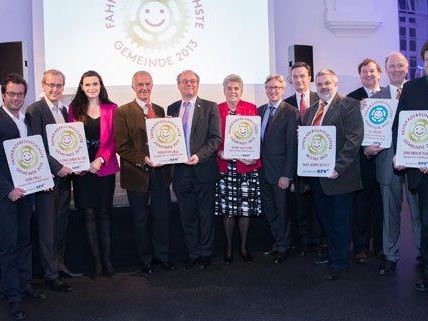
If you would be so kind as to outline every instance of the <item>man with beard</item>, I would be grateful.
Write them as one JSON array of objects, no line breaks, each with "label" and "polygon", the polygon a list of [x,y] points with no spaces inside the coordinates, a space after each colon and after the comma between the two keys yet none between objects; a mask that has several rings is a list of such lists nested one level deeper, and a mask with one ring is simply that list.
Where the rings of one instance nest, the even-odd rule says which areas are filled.
[{"label": "man with beard", "polygon": [[[352,210],[355,191],[362,188],[358,152],[362,142],[364,133],[363,124],[358,102],[353,99],[337,95],[338,79],[333,70],[323,68],[316,76],[315,80],[320,101],[305,112],[303,124],[309,126],[336,126],[336,162],[334,170],[330,177],[322,178],[314,177],[310,178],[310,185],[318,215],[326,233],[328,245],[328,262],[331,268],[325,278],[329,280],[334,280],[340,278],[342,272],[348,268],[348,251],[351,240],[351,226]],[[320,258],[320,263],[325,259]]]}]

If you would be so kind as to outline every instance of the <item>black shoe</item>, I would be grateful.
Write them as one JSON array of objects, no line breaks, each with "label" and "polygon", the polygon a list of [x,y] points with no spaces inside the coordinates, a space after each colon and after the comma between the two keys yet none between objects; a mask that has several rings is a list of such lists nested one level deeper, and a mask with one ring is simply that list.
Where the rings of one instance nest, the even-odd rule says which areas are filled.
[{"label": "black shoe", "polygon": [[427,279],[422,277],[415,283],[415,288],[417,291],[426,292],[428,291],[428,281]]},{"label": "black shoe", "polygon": [[11,302],[7,305],[9,305],[9,310],[11,314],[15,320],[21,320],[26,318],[25,312],[22,310],[20,302]]},{"label": "black shoe", "polygon": [[59,271],[60,277],[65,278],[66,278],[72,279],[81,277],[85,274],[81,273],[75,273],[69,270],[67,267],[63,266],[61,270]]},{"label": "black shoe", "polygon": [[47,300],[47,296],[44,294],[40,292],[35,290],[31,287],[26,289],[23,292],[24,296],[33,299],[38,299],[43,301]]},{"label": "black shoe", "polygon": [[144,274],[145,274],[149,275],[153,273],[154,271],[153,265],[150,263],[146,264],[143,264],[141,272]]},{"label": "black shoe", "polygon": [[268,249],[263,252],[264,255],[268,256],[270,255],[275,256],[277,252],[277,250],[273,248],[272,249]]},{"label": "black shoe", "polygon": [[52,290],[62,292],[71,292],[73,288],[64,282],[59,278],[55,279],[46,281],[46,283]]},{"label": "black shoe", "polygon": [[251,263],[253,260],[249,252],[248,251],[244,252],[246,253],[240,252],[240,255],[243,261],[249,263]]},{"label": "black shoe", "polygon": [[397,263],[392,261],[386,260],[387,259],[383,260],[382,260],[380,265],[379,268],[379,274],[382,275],[387,275],[395,271]]},{"label": "black shoe", "polygon": [[160,265],[164,270],[169,271],[173,271],[177,270],[177,268],[172,262],[168,261],[164,262],[161,262]]},{"label": "black shoe", "polygon": [[210,258],[206,257],[202,257],[202,258],[198,260],[197,264],[199,269],[203,271],[203,270],[207,269],[207,268],[210,264]]},{"label": "black shoe", "polygon": [[318,265],[325,264],[329,263],[329,257],[327,256],[322,256],[314,259],[314,263]]},{"label": "black shoe", "polygon": [[283,262],[284,260],[285,262],[286,257],[286,253],[281,252],[277,252],[276,254],[273,262],[276,264],[279,264]]},{"label": "black shoe", "polygon": [[340,279],[342,275],[342,271],[340,270],[334,269],[332,268],[324,277],[324,279],[331,281]]},{"label": "black shoe", "polygon": [[233,259],[233,258],[234,257],[225,255],[224,258],[224,262],[228,265],[230,265],[232,263]]}]

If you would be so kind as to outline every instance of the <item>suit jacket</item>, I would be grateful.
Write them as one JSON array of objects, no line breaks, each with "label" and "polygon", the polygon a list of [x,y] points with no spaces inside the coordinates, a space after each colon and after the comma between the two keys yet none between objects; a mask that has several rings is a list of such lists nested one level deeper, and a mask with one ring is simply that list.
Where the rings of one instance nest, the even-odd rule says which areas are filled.
[{"label": "suit jacket", "polygon": [[[19,129],[15,123],[10,117],[4,110],[2,106],[0,106],[0,203],[6,200],[8,201],[7,197],[10,191],[14,189],[13,183],[6,156],[3,144],[4,141],[11,139],[15,139],[20,137]],[[28,137],[31,133],[28,124],[28,120],[26,119],[27,128],[28,132]]]},{"label": "suit jacket", "polygon": [[[28,118],[30,129],[33,135],[41,135],[42,137],[45,148],[48,154],[47,155],[50,168],[53,175],[57,175],[63,166],[63,165],[48,153],[49,149],[48,146],[46,130],[46,125],[56,123],[55,119],[44,97],[42,99],[36,102],[29,106],[26,113],[26,117]],[[62,107],[61,112],[66,122],[67,122],[68,117],[66,109]]]},{"label": "suit jacket", "polygon": [[[113,132],[113,117],[114,111],[118,105],[115,104],[108,104],[100,103],[100,146],[96,154],[96,158],[101,156],[105,162],[100,169],[96,174],[99,176],[105,176],[113,174],[119,171],[119,164],[116,155],[116,151],[115,140]],[[77,121],[73,113],[72,106],[70,106],[68,113],[68,121],[72,122]]]},{"label": "suit jacket", "polygon": [[[397,142],[398,123],[400,111],[407,110],[428,110],[428,75],[420,78],[409,81],[404,84],[403,87],[398,105],[397,112],[394,120],[393,129],[393,142]],[[418,169],[414,168],[406,168],[409,189],[413,189],[417,188],[423,175]]]},{"label": "suit jacket", "polygon": [[[394,171],[395,171],[393,167],[392,162],[394,155],[394,148],[393,146],[394,142],[392,142],[392,146],[389,148],[383,150],[375,156],[376,170],[376,178],[379,183],[383,185],[390,185],[391,183]],[[389,85],[385,87],[382,87],[380,91],[373,95],[372,98],[391,99],[390,88]]]},{"label": "suit jacket", "polygon": [[[350,192],[358,190],[362,188],[360,168],[360,160],[358,154],[364,135],[364,127],[359,104],[356,100],[336,94],[327,110],[322,123],[323,126],[336,126],[336,161],[335,170],[339,173],[339,177],[335,179],[324,178],[320,178],[320,183],[325,194],[330,195],[336,195]],[[319,104],[310,107],[305,114],[303,124],[310,126],[318,108]]]},{"label": "suit jacket", "polygon": [[[293,107],[298,108],[297,93],[286,98],[284,101],[288,103],[293,106]],[[317,93],[312,91],[310,91],[310,103],[308,107],[311,106],[319,101],[319,98]]]},{"label": "suit jacket", "polygon": [[[116,145],[116,150],[120,157],[120,179],[121,187],[128,190],[142,192],[147,192],[149,185],[149,176],[151,168],[145,164],[144,158],[149,155],[146,122],[147,116],[135,100],[122,106],[114,111],[114,133]],[[170,166],[163,166],[160,170],[164,173],[165,183],[169,186],[170,180]],[[165,117],[164,109],[158,105],[152,104],[153,110],[158,118]]]},{"label": "suit jacket", "polygon": [[[279,105],[277,111],[266,128],[261,146],[261,152],[262,164],[266,178],[270,184],[277,184],[280,177],[286,177],[292,179],[296,176],[297,162],[297,127],[301,122],[300,115],[296,108],[283,101]],[[258,108],[259,115],[263,118],[266,112],[269,112],[268,103]]]},{"label": "suit jacket", "polygon": [[[237,105],[236,110],[236,115],[254,116],[258,115],[257,109],[255,105],[245,101],[240,100]],[[219,152],[224,150],[224,139],[225,135],[226,119],[229,114],[229,109],[227,104],[228,103],[224,102],[218,105],[221,121],[221,125],[222,141],[219,148]],[[261,161],[259,158],[256,163],[253,165],[248,166],[238,161],[236,163],[236,168],[238,173],[247,173],[255,170],[261,167]],[[217,161],[219,169],[222,173],[227,173],[228,169],[228,162],[225,160],[217,157]]]},{"label": "suit jacket", "polygon": [[[215,180],[219,177],[219,173],[216,161],[216,152],[221,142],[220,118],[217,105],[216,103],[202,99],[197,96],[192,122],[190,137],[190,155],[196,154],[199,158],[199,162],[195,167],[195,172],[196,176],[200,182],[207,182]],[[167,107],[167,116],[179,117],[181,104],[181,100],[180,100]]]}]

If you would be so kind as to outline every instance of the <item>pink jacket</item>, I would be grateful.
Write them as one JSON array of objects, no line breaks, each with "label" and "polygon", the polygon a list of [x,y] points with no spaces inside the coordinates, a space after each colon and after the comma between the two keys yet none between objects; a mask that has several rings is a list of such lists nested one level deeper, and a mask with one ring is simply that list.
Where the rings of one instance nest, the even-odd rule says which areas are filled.
[{"label": "pink jacket", "polygon": [[[97,173],[98,176],[105,176],[113,174],[119,171],[119,164],[116,156],[116,152],[115,141],[113,133],[113,117],[114,111],[118,106],[115,104],[108,104],[100,103],[100,146],[97,152],[96,157],[102,157],[105,162]],[[74,116],[71,105],[68,112],[68,121],[73,122],[77,121]]]}]

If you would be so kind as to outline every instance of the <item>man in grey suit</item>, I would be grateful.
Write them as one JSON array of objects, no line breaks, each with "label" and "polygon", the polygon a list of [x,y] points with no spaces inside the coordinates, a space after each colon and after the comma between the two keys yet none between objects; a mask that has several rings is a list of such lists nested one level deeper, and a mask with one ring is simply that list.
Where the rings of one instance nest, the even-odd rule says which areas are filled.
[{"label": "man in grey suit", "polygon": [[[394,146],[386,149],[380,148],[378,144],[364,147],[364,153],[369,156],[376,156],[376,178],[380,185],[383,205],[383,251],[384,257],[381,262],[379,269],[380,275],[386,275],[395,270],[399,257],[401,208],[403,184],[405,180],[404,172],[400,172],[394,169],[392,163],[394,155]],[[373,98],[392,99],[399,99],[400,94],[408,72],[408,63],[406,58],[401,52],[392,52],[385,58],[385,70],[389,79],[389,85],[386,87],[382,87],[380,91],[372,96]],[[419,250],[421,228],[417,198],[417,194],[408,190],[407,183],[405,189],[408,202],[410,207],[413,225],[413,233],[416,244]]]},{"label": "man in grey suit", "polygon": [[322,178],[314,177],[310,178],[310,185],[314,198],[316,209],[327,236],[328,248],[328,258],[318,258],[315,263],[330,263],[330,270],[325,279],[334,280],[340,278],[342,272],[348,268],[348,255],[351,239],[351,223],[353,208],[354,192],[361,189],[362,185],[359,160],[359,151],[363,138],[364,132],[363,123],[358,101],[351,98],[340,96],[337,92],[338,79],[333,70],[325,69],[318,72],[315,80],[320,101],[308,109],[304,117],[303,125],[312,126],[336,126],[336,161],[334,171],[330,177]]},{"label": "man in grey suit", "polygon": [[[48,160],[51,171],[54,176],[54,181],[55,185],[52,191],[44,191],[36,193],[35,198],[36,211],[38,226],[38,230],[41,264],[43,269],[46,282],[53,290],[69,292],[73,289],[69,285],[62,281],[61,276],[70,277],[78,277],[82,274],[76,274],[70,271],[64,264],[64,257],[66,245],[66,237],[68,225],[68,220],[70,197],[70,179],[71,169],[63,165],[48,153]],[[43,98],[29,106],[27,110],[27,115],[29,122],[31,133],[41,135],[46,149],[48,151],[48,146],[46,130],[46,125],[50,124],[63,123],[67,121],[67,108],[62,104],[61,100],[64,87],[65,77],[60,71],[51,69],[47,71],[43,74],[42,83],[44,94]]]},{"label": "man in grey suit", "polygon": [[290,223],[289,216],[286,209],[286,190],[290,187],[291,181],[296,175],[297,151],[297,127],[300,122],[300,117],[297,109],[282,100],[285,89],[286,83],[282,75],[272,75],[267,77],[265,84],[265,89],[269,102],[257,109],[262,119],[261,126],[262,143],[261,146],[261,157],[263,166],[260,171],[260,180],[262,208],[268,220],[274,240],[274,244],[271,251],[274,256],[274,263],[279,263],[283,261],[290,246]]},{"label": "man in grey suit", "polygon": [[177,197],[186,246],[188,251],[189,261],[186,267],[190,268],[196,265],[202,270],[208,266],[213,252],[214,231],[212,222],[214,206],[215,182],[219,177],[219,172],[216,161],[216,152],[221,142],[220,119],[217,104],[213,102],[202,99],[197,96],[199,88],[199,77],[193,70],[186,70],[177,75],[177,83],[182,99],[167,107],[167,116],[180,117],[182,120],[188,156],[188,161],[184,164],[174,165],[172,182],[174,191]]}]

